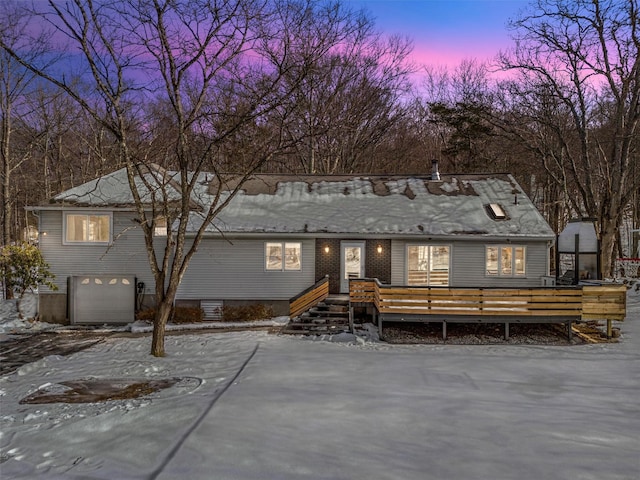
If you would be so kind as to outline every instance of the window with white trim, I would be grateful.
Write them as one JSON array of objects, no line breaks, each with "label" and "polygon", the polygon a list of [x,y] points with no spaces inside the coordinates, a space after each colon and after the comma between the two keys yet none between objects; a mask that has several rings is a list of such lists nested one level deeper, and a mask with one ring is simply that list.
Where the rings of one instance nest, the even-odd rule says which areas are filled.
[{"label": "window with white trim", "polygon": [[522,246],[500,245],[486,246],[486,276],[500,276],[509,277],[524,276],[526,273],[526,247]]},{"label": "window with white trim", "polygon": [[64,244],[110,244],[112,237],[112,213],[75,213],[65,213],[64,220]]},{"label": "window with white trim", "polygon": [[154,237],[166,237],[168,233],[167,218],[163,216],[160,216],[155,219],[154,224]]},{"label": "window with white trim", "polygon": [[265,269],[268,271],[297,271],[301,270],[301,242],[265,242]]},{"label": "window with white trim", "polygon": [[407,285],[445,286],[449,285],[450,257],[450,247],[446,245],[407,245]]}]

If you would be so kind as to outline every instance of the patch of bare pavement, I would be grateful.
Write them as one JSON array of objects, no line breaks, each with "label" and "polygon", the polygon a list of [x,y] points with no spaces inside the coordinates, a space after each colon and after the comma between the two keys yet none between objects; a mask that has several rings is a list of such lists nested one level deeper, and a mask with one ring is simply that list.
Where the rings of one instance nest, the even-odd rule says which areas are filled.
[{"label": "patch of bare pavement", "polygon": [[[81,329],[49,331],[33,333],[21,333],[11,334],[4,340],[0,342],[0,377],[13,372],[24,365],[52,355],[66,356],[83,350],[103,341],[109,337],[131,337],[150,336],[151,332],[135,333],[120,331],[97,330],[89,328],[85,330]],[[167,331],[165,335],[175,335],[196,334],[201,332],[220,333],[247,330],[266,330],[273,333],[277,333],[278,329],[274,327],[254,327],[231,327],[211,329],[196,329]]]},{"label": "patch of bare pavement", "polygon": [[11,373],[25,364],[33,362],[50,355],[56,355],[65,356],[88,348],[104,340],[110,333],[99,333],[88,331],[73,331],[71,332],[43,332],[23,334],[14,334],[0,343],[0,376]]}]

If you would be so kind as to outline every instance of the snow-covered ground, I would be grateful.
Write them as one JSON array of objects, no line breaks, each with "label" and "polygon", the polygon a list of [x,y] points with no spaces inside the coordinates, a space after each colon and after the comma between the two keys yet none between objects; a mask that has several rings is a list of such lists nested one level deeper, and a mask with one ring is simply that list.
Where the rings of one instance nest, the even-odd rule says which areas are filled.
[{"label": "snow-covered ground", "polygon": [[[0,479],[401,479],[636,480],[640,478],[640,292],[628,292],[628,314],[619,343],[565,346],[495,345],[478,346],[440,345],[397,346],[378,342],[333,343],[270,335],[264,332],[214,333],[167,337],[167,358],[149,357],[149,338],[111,338],[92,348],[67,357],[46,357],[0,379]],[[180,377],[177,385],[142,399],[88,404],[21,405],[18,401],[39,389],[55,391],[59,382],[80,379],[158,379]]]}]

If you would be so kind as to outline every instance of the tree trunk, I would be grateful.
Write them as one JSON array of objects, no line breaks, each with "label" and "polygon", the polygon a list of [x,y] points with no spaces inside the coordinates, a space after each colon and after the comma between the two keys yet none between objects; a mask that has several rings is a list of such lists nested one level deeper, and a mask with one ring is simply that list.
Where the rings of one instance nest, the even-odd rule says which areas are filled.
[{"label": "tree trunk", "polygon": [[[640,188],[634,194],[632,204],[632,230],[640,229]],[[629,247],[629,257],[632,258],[636,257],[640,257],[640,231],[631,233],[631,241]]]},{"label": "tree trunk", "polygon": [[601,248],[600,260],[601,262],[601,274],[605,277],[613,277],[614,264],[613,259],[617,228],[617,222],[613,219],[603,218],[602,223],[600,244]]},{"label": "tree trunk", "polygon": [[[10,135],[11,131],[9,115],[10,113],[10,107],[3,108],[5,118],[2,119],[2,145],[0,155],[2,159],[2,191],[1,195],[2,209],[2,218],[3,222],[1,235],[2,239],[0,245],[11,245],[11,220],[12,212],[11,207],[10,184],[11,167],[10,164]],[[9,282],[4,283],[4,297],[7,299],[14,299],[13,289]]]},{"label": "tree trunk", "polygon": [[158,304],[156,314],[154,320],[154,326],[152,336],[151,354],[156,357],[165,357],[165,335],[166,325],[172,310],[172,302],[170,302],[165,298],[162,302]]},{"label": "tree trunk", "polygon": [[2,245],[9,245],[11,242],[11,218],[12,214],[11,207],[10,182],[11,171],[10,156],[10,144],[11,126],[9,117],[11,113],[10,106],[5,106],[3,113],[2,128],[2,149],[1,153],[2,161],[2,210],[3,216],[2,239]]}]

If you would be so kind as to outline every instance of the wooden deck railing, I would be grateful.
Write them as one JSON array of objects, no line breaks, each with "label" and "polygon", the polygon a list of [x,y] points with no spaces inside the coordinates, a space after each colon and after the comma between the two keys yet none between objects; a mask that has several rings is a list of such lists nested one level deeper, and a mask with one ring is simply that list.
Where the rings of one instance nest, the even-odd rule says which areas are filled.
[{"label": "wooden deck railing", "polygon": [[450,288],[390,288],[378,287],[377,309],[382,314],[398,313],[403,314],[449,315],[497,316],[581,316],[582,292],[576,290],[544,289],[472,289]]},{"label": "wooden deck railing", "polygon": [[626,314],[626,287],[622,285],[524,288],[470,288],[406,286],[383,285],[376,279],[357,279],[350,282],[350,302],[357,304],[371,304],[375,306],[379,320],[424,321],[439,321],[462,322],[469,321],[506,323],[515,321],[533,323],[569,323],[580,320],[608,320],[607,330],[610,336],[611,320],[623,321]]},{"label": "wooden deck railing", "polygon": [[375,300],[376,286],[379,282],[375,279],[355,279],[350,281],[349,286],[349,299],[351,304],[375,304]]},{"label": "wooden deck railing", "polygon": [[428,283],[435,286],[447,286],[449,281],[449,271],[444,271],[436,270],[431,272],[423,271],[412,271],[408,272],[408,278],[409,282],[413,285],[427,285]]},{"label": "wooden deck railing", "polygon": [[294,297],[290,299],[289,316],[292,318],[297,316],[316,305],[328,297],[329,293],[329,278],[328,276],[321,279],[313,285]]},{"label": "wooden deck railing", "polygon": [[582,313],[582,320],[598,320],[602,319],[611,320],[624,321],[626,314],[626,294],[627,288],[623,285],[601,285],[597,286],[583,286]]}]

